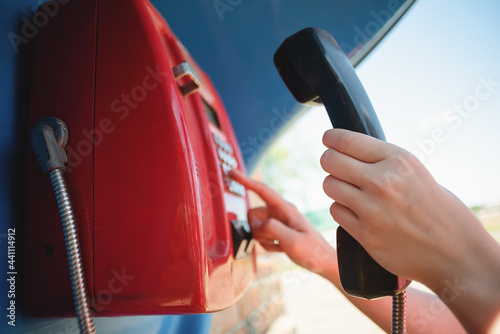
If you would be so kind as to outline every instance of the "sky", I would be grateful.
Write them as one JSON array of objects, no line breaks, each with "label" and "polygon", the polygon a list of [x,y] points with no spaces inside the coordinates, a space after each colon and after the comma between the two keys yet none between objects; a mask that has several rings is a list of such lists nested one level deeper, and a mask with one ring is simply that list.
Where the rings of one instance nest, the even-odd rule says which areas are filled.
[{"label": "sky", "polygon": [[[422,161],[439,183],[454,193],[469,206],[500,203],[500,82],[500,19],[500,2],[494,0],[475,2],[443,0],[418,0],[406,15],[375,49],[356,69],[377,113],[388,141],[411,151]],[[308,159],[315,160],[312,168],[310,161],[294,168],[303,169],[303,180],[291,179],[283,189],[283,195],[298,206],[300,210],[313,211],[329,208],[331,201],[323,193],[321,185],[325,175],[319,166],[319,158],[325,149],[321,143],[322,134],[330,125],[325,111],[321,108],[314,108],[307,111],[278,141],[277,146],[294,150],[289,157],[293,162]]]}]

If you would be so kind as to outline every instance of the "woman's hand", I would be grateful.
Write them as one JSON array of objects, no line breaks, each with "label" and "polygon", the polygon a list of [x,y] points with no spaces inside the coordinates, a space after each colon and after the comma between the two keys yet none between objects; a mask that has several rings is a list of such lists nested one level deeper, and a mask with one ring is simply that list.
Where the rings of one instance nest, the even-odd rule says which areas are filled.
[{"label": "woman's hand", "polygon": [[332,217],[364,246],[367,251],[386,269],[402,277],[427,283],[448,263],[452,267],[458,258],[466,257],[471,250],[456,244],[457,240],[465,241],[482,227],[470,210],[454,196],[439,185],[417,158],[401,148],[362,134],[338,129],[326,131],[322,142],[329,148],[321,158],[321,164],[324,170],[330,174],[324,181],[324,189],[327,195],[335,200],[331,208]]},{"label": "woman's hand", "polygon": [[333,129],[326,132],[323,138],[324,145],[328,148],[321,158],[321,166],[329,174],[323,184],[325,193],[335,201],[331,207],[331,213],[334,219],[362,245],[377,262],[391,272],[401,277],[422,282],[434,291],[446,303],[455,302],[449,305],[468,330],[476,331],[487,324],[500,309],[500,246],[487,232],[471,211],[456,197],[438,184],[417,158],[401,148],[362,134],[340,129]]},{"label": "woman's hand", "polygon": [[249,178],[234,170],[229,173],[232,178],[261,197],[268,206],[251,209],[248,213],[248,220],[254,237],[266,250],[284,252],[297,264],[320,275],[325,275],[327,271],[336,270],[336,252],[316,230],[312,224],[306,219],[294,205],[286,201],[277,193],[266,185]]}]

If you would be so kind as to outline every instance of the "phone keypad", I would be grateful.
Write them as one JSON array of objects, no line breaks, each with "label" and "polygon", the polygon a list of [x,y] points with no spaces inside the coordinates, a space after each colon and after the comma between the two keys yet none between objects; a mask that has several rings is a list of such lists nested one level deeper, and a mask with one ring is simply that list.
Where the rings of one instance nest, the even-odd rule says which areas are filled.
[{"label": "phone keypad", "polygon": [[[216,146],[217,152],[218,157],[221,163],[221,167],[223,172],[223,175],[227,175],[229,171],[233,169],[238,167],[237,159],[233,156],[234,151],[231,145],[223,139],[214,133],[213,135]],[[246,191],[243,185],[231,179],[227,179],[225,185],[228,191],[239,196],[243,197],[246,195]]]}]

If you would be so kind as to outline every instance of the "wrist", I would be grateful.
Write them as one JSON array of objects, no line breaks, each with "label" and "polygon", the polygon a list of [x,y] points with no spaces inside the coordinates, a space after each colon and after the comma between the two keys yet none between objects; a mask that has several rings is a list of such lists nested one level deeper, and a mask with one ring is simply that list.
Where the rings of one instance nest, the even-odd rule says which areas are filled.
[{"label": "wrist", "polygon": [[444,266],[448,268],[439,273],[433,282],[426,284],[458,318],[466,330],[470,332],[486,332],[490,324],[500,312],[500,287],[498,283],[500,278],[500,264],[498,260],[500,256],[500,246],[484,229],[480,228],[471,234],[469,238],[463,242],[462,252],[457,252],[459,259],[454,259],[452,265]]},{"label": "wrist", "polygon": [[332,253],[326,261],[324,261],[322,268],[318,271],[316,273],[324,278],[328,280],[338,288],[341,288],[340,278],[339,273],[336,250],[332,248]]}]

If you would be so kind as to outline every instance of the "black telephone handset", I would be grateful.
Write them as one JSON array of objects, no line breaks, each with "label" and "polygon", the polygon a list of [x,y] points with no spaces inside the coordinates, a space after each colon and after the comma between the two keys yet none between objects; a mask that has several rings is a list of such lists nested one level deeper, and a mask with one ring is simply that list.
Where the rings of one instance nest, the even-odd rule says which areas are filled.
[{"label": "black telephone handset", "polygon": [[[334,128],[342,128],[370,135],[385,141],[385,136],[375,112],[367,95],[361,83],[347,57],[331,35],[321,29],[313,28],[306,28],[286,39],[274,54],[274,63],[284,82],[298,102],[313,105],[324,104]],[[347,293],[354,296],[370,299],[393,295],[406,287],[409,282],[394,275],[383,268],[368,254],[362,246],[340,226],[337,231],[337,249],[339,270],[342,286]]]}]

